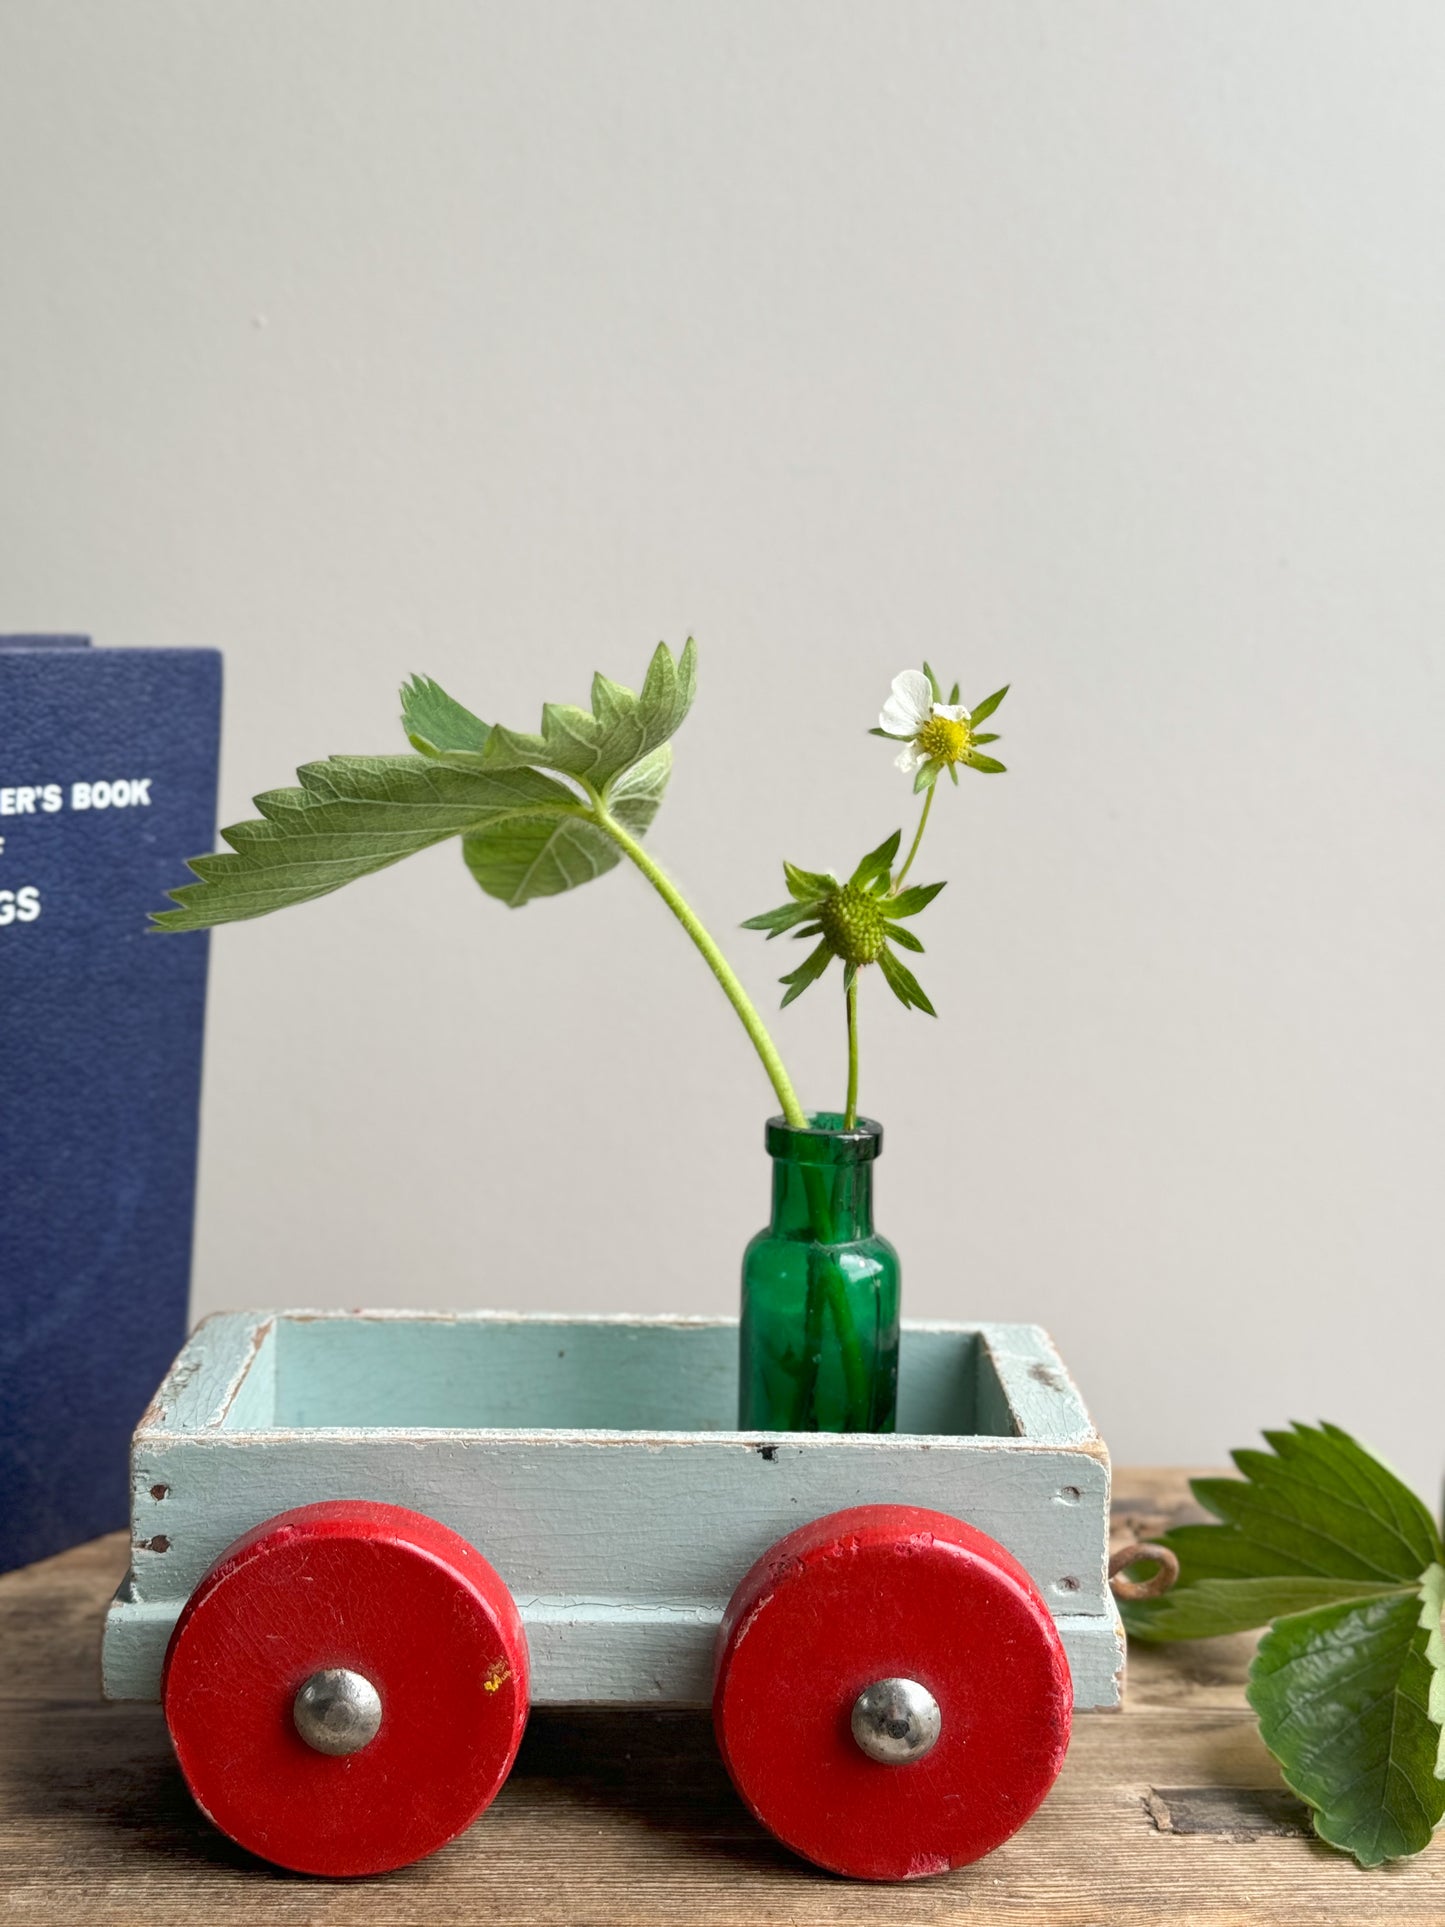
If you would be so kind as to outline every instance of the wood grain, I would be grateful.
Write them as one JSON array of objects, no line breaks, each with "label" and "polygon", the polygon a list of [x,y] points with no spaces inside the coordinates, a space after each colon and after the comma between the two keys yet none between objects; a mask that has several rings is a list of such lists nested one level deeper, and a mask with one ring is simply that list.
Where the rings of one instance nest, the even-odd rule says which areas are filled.
[{"label": "wood grain", "polygon": [[[186,1797],[156,1707],[100,1703],[97,1654],[102,1607],[126,1565],[120,1534],[0,1579],[0,1920],[182,1927],[264,1922],[334,1924],[509,1923],[514,1927],[796,1927],[967,1922],[970,1927],[1333,1927],[1445,1921],[1445,1841],[1415,1860],[1368,1876],[1312,1839],[1257,1738],[1241,1692],[1251,1641],[1231,1639],[1133,1654],[1126,1712],[1081,1717],[1061,1780],[1036,1817],[994,1856],[943,1879],[881,1890],[816,1874],[766,1837],[736,1800],[716,1755],[707,1718],[692,1713],[535,1713],[516,1769],[494,1808],[470,1833],[432,1860],[383,1879],[336,1884],[284,1875],[253,1861],[210,1828]],[[1189,1512],[1184,1473],[1120,1470],[1115,1475],[1117,1538],[1142,1537]]]}]

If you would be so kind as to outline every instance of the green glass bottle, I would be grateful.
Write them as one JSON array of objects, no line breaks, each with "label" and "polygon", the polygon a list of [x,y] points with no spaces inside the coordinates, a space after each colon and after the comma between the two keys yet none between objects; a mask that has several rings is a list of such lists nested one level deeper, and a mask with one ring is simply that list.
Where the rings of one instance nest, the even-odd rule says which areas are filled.
[{"label": "green glass bottle", "polygon": [[882,1146],[882,1127],[862,1117],[848,1130],[840,1113],[816,1113],[804,1129],[775,1116],[766,1126],[765,1147],[774,1161],[772,1223],[749,1242],[743,1260],[739,1424],[745,1430],[892,1432],[895,1426],[899,1328],[900,1266],[895,1248],[872,1229],[872,1168]]}]

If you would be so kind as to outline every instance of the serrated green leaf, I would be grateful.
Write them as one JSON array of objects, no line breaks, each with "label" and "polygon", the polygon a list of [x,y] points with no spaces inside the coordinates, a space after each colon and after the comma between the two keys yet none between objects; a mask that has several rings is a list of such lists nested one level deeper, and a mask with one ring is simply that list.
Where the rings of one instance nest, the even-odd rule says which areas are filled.
[{"label": "serrated green leaf", "polygon": [[1193,1482],[1197,1501],[1232,1527],[1278,1570],[1387,1583],[1400,1576],[1367,1556],[1353,1552],[1350,1542],[1330,1529],[1330,1501],[1311,1505],[1305,1492],[1290,1496],[1240,1480],[1219,1478]]},{"label": "serrated green leaf", "polygon": [[696,651],[690,639],[677,661],[659,644],[639,696],[600,675],[593,679],[592,713],[553,705],[545,710],[541,736],[529,737],[485,724],[429,678],[414,676],[401,692],[404,725],[419,754],[400,757],[337,757],[302,768],[299,788],[266,792],[255,799],[262,820],[238,824],[221,833],[231,850],[196,858],[190,866],[200,880],[170,893],[177,908],[157,913],[153,921],[164,930],[192,930],[254,917],[321,895],[452,835],[463,836],[467,863],[484,890],[514,905],[573,887],[614,866],[621,854],[592,826],[579,820],[582,797],[543,772],[554,769],[606,795],[615,819],[635,835],[645,831],[655,814],[671,766],[667,742],[686,715],[695,685]]},{"label": "serrated green leaf", "polygon": [[[462,837],[463,856],[470,873],[485,892],[514,908],[538,898],[559,894],[599,877],[616,866],[623,854],[616,843],[593,824],[552,808],[542,815],[514,818]],[[671,769],[671,747],[667,743],[617,777],[610,793],[609,812],[634,838],[644,836],[659,808]]]},{"label": "serrated green leaf", "polygon": [[1008,693],[1011,685],[1006,685],[978,704],[971,711],[971,723],[975,724],[988,719],[997,709]]},{"label": "serrated green leaf", "polygon": [[153,920],[161,929],[184,932],[252,918],[326,894],[452,836],[557,809],[575,810],[578,801],[565,787],[530,769],[490,776],[418,755],[387,757],[337,757],[301,767],[298,788],[265,792],[254,799],[263,819],[233,825],[221,833],[230,850],[192,859],[189,866],[200,880],[169,893],[179,908],[155,913]]},{"label": "serrated green leaf", "polygon": [[888,912],[891,918],[909,917],[919,914],[946,886],[945,881],[931,884],[910,886],[888,901]]},{"label": "serrated green leaf", "polygon": [[431,678],[414,676],[401,690],[403,728],[414,748],[425,756],[440,757],[453,754],[480,755],[490,734],[490,727],[452,698]]},{"label": "serrated green leaf", "polygon": [[619,863],[621,850],[591,823],[556,815],[518,820],[501,829],[468,835],[462,838],[462,854],[468,870],[483,891],[511,907],[523,907],[533,899],[561,893],[599,877]]},{"label": "serrated green leaf", "polygon": [[1440,1626],[1445,1570],[1433,1564],[1415,1589],[1331,1606],[1279,1619],[1262,1641],[1250,1671],[1247,1696],[1259,1719],[1261,1735],[1292,1789],[1313,1808],[1316,1832],[1368,1868],[1422,1850],[1445,1813],[1445,1782],[1437,1777],[1441,1735],[1430,1705],[1439,1703],[1441,1670]]},{"label": "serrated green leaf", "polygon": [[1419,1571],[1431,1563],[1445,1563],[1445,1547],[1430,1511],[1390,1467],[1337,1426],[1323,1421],[1317,1430],[1297,1424],[1290,1430],[1265,1432],[1264,1437],[1276,1454],[1308,1478],[1339,1490],[1392,1523],[1399,1545],[1402,1565],[1414,1560]]},{"label": "serrated green leaf", "polygon": [[1400,1586],[1304,1575],[1277,1575],[1268,1577],[1200,1580],[1178,1587],[1156,1600],[1119,1602],[1129,1636],[1149,1641],[1171,1641],[1220,1636],[1263,1627],[1279,1617],[1353,1599],[1400,1594]]},{"label": "serrated green leaf", "polygon": [[1253,1544],[1232,1529],[1219,1525],[1194,1524],[1172,1528],[1164,1539],[1181,1562],[1180,1587],[1207,1578],[1228,1578],[1291,1575],[1318,1576],[1297,1561]]},{"label": "serrated green leaf", "polygon": [[1257,1550],[1256,1573],[1293,1571],[1334,1577],[1411,1583],[1427,1565],[1445,1558],[1431,1515],[1405,1485],[1339,1428],[1296,1427],[1270,1436],[1273,1452],[1242,1451],[1233,1455],[1244,1479],[1200,1479],[1191,1484],[1197,1501]]},{"label": "serrated green leaf", "polygon": [[828,942],[824,941],[819,943],[813,952],[793,971],[783,976],[779,981],[789,986],[779,1008],[785,1008],[824,973],[833,954]]},{"label": "serrated green leaf", "polygon": [[1428,1717],[1439,1732],[1434,1776],[1445,1781],[1445,1567],[1434,1565],[1422,1576],[1420,1625],[1426,1636],[1424,1654],[1431,1673],[1427,1704]]},{"label": "serrated green leaf", "polygon": [[[1420,1507],[1423,1527],[1414,1545],[1402,1532],[1394,1517],[1382,1518],[1373,1497],[1358,1494],[1349,1480],[1345,1490],[1329,1482],[1333,1467],[1306,1460],[1282,1460],[1269,1453],[1243,1449],[1231,1455],[1264,1506],[1286,1512],[1325,1541],[1326,1556],[1333,1562],[1324,1569],[1338,1572],[1340,1545],[1375,1578],[1404,1581],[1420,1572],[1439,1547],[1427,1516]],[[1251,1510],[1244,1523],[1245,1535],[1258,1537],[1259,1523]]]},{"label": "serrated green leaf", "polygon": [[911,972],[886,944],[878,956],[878,962],[886,981],[905,1007],[915,1007],[932,1016],[936,1016],[936,1011]]},{"label": "serrated green leaf", "polygon": [[489,773],[523,767],[558,771],[605,792],[621,772],[648,757],[677,731],[689,711],[695,690],[696,650],[690,638],[676,661],[663,643],[654,652],[641,693],[637,694],[599,674],[593,678],[591,712],[569,705],[545,704],[540,734],[528,734],[496,725],[490,730],[478,766]]},{"label": "serrated green leaf", "polygon": [[1265,1433],[1271,1451],[1244,1450],[1233,1455],[1243,1478],[1193,1480],[1194,1496],[1222,1522],[1173,1528],[1161,1540],[1180,1559],[1180,1583],[1163,1599],[1124,1604],[1130,1637],[1163,1639],[1213,1636],[1272,1621],[1251,1672],[1249,1694],[1265,1740],[1293,1789],[1316,1809],[1316,1831],[1367,1865],[1420,1850],[1445,1810],[1445,1643],[1440,1622],[1445,1574],[1439,1535],[1428,1510],[1397,1476],[1336,1425]]},{"label": "serrated green leaf", "polygon": [[1179,1617],[1194,1589],[1207,1582],[1295,1577],[1344,1581],[1351,1596],[1368,1593],[1371,1586],[1410,1583],[1430,1564],[1445,1559],[1434,1523],[1423,1503],[1392,1473],[1338,1426],[1297,1426],[1265,1434],[1274,1456],[1256,1451],[1234,1455],[1245,1479],[1199,1479],[1191,1482],[1195,1499],[1224,1523],[1175,1527],[1163,1537],[1180,1562],[1180,1582],[1165,1599],[1131,1604],[1126,1615],[1131,1634],[1142,1637],[1189,1637]]},{"label": "serrated green leaf", "polygon": [[854,886],[865,887],[881,878],[888,878],[901,841],[901,831],[896,830],[877,847],[862,858],[848,881]]}]

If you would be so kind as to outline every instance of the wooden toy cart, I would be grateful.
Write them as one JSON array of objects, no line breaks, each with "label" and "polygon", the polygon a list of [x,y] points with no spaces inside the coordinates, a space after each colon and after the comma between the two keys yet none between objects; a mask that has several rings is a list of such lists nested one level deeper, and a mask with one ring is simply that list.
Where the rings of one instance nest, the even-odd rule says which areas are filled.
[{"label": "wooden toy cart", "polygon": [[745,1802],[784,1842],[823,1867],[871,1879],[901,1879],[966,1864],[1022,1826],[1052,1784],[1067,1746],[1070,1711],[1119,1705],[1124,1642],[1108,1579],[1109,1457],[1047,1336],[1032,1325],[904,1325],[898,1433],[882,1437],[736,1431],[737,1324],[726,1320],[280,1311],[217,1315],[199,1326],[134,1436],[132,1567],[107,1616],[104,1691],[113,1699],[162,1699],[180,1765],[201,1808],[236,1841],[284,1867],[326,1875],[374,1874],[420,1859],[466,1828],[498,1793],[516,1754],[529,1704],[711,1706],[722,1754]]}]

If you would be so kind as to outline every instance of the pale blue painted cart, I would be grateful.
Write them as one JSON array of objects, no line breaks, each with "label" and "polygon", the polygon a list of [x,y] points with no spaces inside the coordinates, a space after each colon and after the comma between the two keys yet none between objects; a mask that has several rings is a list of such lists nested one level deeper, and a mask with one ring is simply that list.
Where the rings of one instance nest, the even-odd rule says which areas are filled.
[{"label": "pale blue painted cart", "polygon": [[[347,1540],[346,1605],[327,1605],[331,1658],[303,1681],[284,1681],[284,1709],[256,1727],[272,1787],[296,1768],[290,1808],[328,1812],[358,1790],[405,1713],[339,1653],[370,1613],[385,1646],[410,1612],[403,1601],[373,1608],[383,1550],[357,1547],[344,1521],[369,1514],[436,1525],[399,1538],[430,1585],[442,1541],[456,1548],[458,1599],[499,1652],[477,1722],[513,1693],[504,1777],[529,1704],[702,1707],[716,1701],[720,1640],[738,1642],[758,1613],[758,1585],[740,1622],[740,1581],[767,1570],[766,1601],[812,1554],[779,1563],[770,1550],[837,1514],[854,1523],[920,1509],[997,1544],[993,1584],[1044,1621],[1077,1710],[1119,1706],[1125,1645],[1108,1578],[1109,1456],[1048,1336],[1032,1325],[904,1324],[898,1432],[879,1437],[736,1431],[737,1325],[721,1319],[278,1311],[215,1315],[198,1327],[134,1434],[132,1564],[105,1623],[104,1688],[111,1699],[165,1699],[179,1756],[202,1805],[238,1839],[284,1864],[330,1874],[401,1865],[456,1833],[457,1807],[405,1834],[377,1849],[359,1857],[228,1821],[225,1791],[207,1796],[177,1729],[178,1640],[212,1656],[193,1678],[202,1753],[294,1628],[297,1603],[322,1600],[338,1533]],[[849,1689],[855,1755],[837,1768],[873,1799],[939,1781],[938,1706],[896,1705],[872,1717]],[[886,1878],[960,1863],[958,1854],[920,1850],[893,1866],[841,1867]],[[960,1607],[949,1651],[985,1635],[996,1599]],[[1000,1619],[985,1663],[975,1654],[965,1699],[1017,1635]],[[882,1591],[873,1582],[851,1622],[863,1626]],[[282,1609],[268,1571],[291,1573]],[[834,1858],[774,1827],[825,1866]],[[910,1687],[898,1670],[868,1687]],[[392,1761],[389,1799],[407,1801]],[[332,1538],[307,1540],[313,1516]],[[205,1646],[218,1622],[229,1645]],[[955,1544],[949,1574],[968,1563]]]}]

